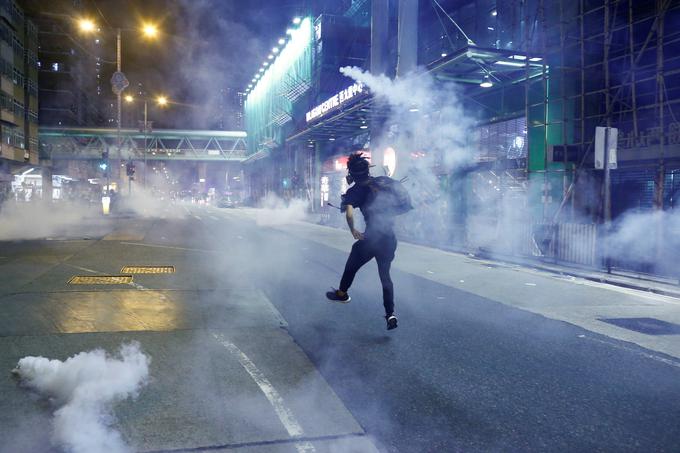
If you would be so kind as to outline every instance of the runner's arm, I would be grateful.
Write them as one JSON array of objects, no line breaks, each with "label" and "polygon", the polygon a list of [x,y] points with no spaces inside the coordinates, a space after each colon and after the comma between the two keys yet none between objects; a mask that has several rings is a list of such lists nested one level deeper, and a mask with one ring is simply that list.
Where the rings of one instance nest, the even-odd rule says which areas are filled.
[{"label": "runner's arm", "polygon": [[363,240],[363,234],[354,228],[354,224],[353,207],[351,204],[347,204],[345,213],[346,215],[346,220],[351,233],[355,239],[359,240]]}]

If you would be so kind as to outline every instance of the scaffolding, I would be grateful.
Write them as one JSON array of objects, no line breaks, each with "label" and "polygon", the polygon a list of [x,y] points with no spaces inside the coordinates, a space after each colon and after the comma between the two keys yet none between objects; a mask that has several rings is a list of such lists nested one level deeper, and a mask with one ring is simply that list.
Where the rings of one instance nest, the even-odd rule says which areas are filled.
[{"label": "scaffolding", "polygon": [[[674,208],[675,176],[680,158],[680,127],[675,110],[680,99],[680,30],[664,26],[680,21],[680,2],[669,0],[562,0],[548,2],[541,0],[538,6],[539,21],[544,29],[545,52],[552,67],[544,86],[545,100],[540,100],[530,94],[537,81],[527,84],[528,99],[527,116],[534,127],[544,130],[545,168],[537,171],[571,173],[564,176],[563,194],[554,193],[560,201],[555,212],[555,220],[567,215],[574,216],[585,209],[596,220],[608,220],[606,187],[601,187],[598,207],[589,206],[594,200],[586,200],[577,191],[593,189],[579,179],[606,185],[603,175],[593,169],[594,130],[599,126],[618,128],[618,169],[612,176],[612,213],[613,217],[629,209],[670,209]],[[627,183],[640,185],[638,193],[632,195],[630,187],[627,196],[635,195],[636,204],[617,196],[616,186]],[[573,146],[559,153],[562,162],[550,158],[551,146]],[[537,124],[533,109],[542,111],[545,121]],[[550,176],[545,176],[546,180],[556,180]]]}]

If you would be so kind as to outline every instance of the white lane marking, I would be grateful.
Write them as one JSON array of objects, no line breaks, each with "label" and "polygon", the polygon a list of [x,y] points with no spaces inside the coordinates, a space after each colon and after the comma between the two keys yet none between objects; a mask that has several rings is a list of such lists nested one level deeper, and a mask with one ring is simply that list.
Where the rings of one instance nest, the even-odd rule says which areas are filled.
[{"label": "white lane marking", "polygon": [[200,217],[196,215],[192,216],[196,219],[200,221],[202,220],[201,217]]},{"label": "white lane marking", "polygon": [[[241,351],[237,346],[229,341],[221,334],[213,333],[213,337],[233,355],[236,357],[239,362],[255,382],[273,407],[279,419],[291,438],[302,437],[304,433],[303,429],[290,409],[285,404],[284,400],[275,388],[262,372],[255,365],[246,354]],[[306,452],[312,452],[316,451],[311,442],[300,442],[295,444],[297,451],[301,453]]]},{"label": "white lane marking", "polygon": [[214,216],[211,215],[210,217],[211,219],[216,221],[220,220],[218,217]]},{"label": "white lane marking", "polygon": [[537,284],[535,283],[525,283],[526,286],[537,286]]},{"label": "white lane marking", "polygon": [[156,244],[148,244],[132,242],[127,242],[121,241],[120,244],[147,247],[157,248],[172,249],[177,250],[192,251],[204,253],[219,253],[219,251],[202,249],[188,248],[172,246],[168,246]]},{"label": "white lane marking", "polygon": [[610,346],[619,349],[624,350],[643,357],[660,362],[673,367],[680,368],[680,362],[655,355],[624,346],[617,343],[612,342],[604,340],[581,334],[578,337]]},{"label": "white lane marking", "polygon": [[139,290],[147,290],[149,289],[145,287],[140,284],[136,283],[133,281],[127,284]]},{"label": "white lane marking", "polygon": [[101,272],[83,267],[78,266],[67,263],[63,263],[67,266],[80,270],[91,273],[95,273],[96,274],[101,273]]}]

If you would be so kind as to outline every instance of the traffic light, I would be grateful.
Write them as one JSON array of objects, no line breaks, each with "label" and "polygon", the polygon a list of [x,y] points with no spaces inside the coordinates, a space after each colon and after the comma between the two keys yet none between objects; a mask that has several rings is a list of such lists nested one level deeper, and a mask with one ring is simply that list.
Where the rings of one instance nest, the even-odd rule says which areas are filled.
[{"label": "traffic light", "polygon": [[108,174],[109,162],[109,155],[108,151],[103,151],[102,153],[102,157],[99,163],[99,168],[103,171],[105,176],[109,175]]},{"label": "traffic light", "polygon": [[135,164],[131,161],[129,161],[126,165],[126,172],[127,176],[131,177],[134,176],[135,172]]}]

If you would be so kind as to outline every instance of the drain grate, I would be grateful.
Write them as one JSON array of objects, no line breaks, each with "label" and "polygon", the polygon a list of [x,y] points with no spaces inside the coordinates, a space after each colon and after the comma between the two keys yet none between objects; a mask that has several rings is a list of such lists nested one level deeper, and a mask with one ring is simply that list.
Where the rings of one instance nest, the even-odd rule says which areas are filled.
[{"label": "drain grate", "polygon": [[175,266],[125,266],[121,269],[121,273],[130,274],[166,274],[175,273]]},{"label": "drain grate", "polygon": [[680,325],[653,318],[601,318],[598,320],[630,330],[650,335],[680,335]]},{"label": "drain grate", "polygon": [[105,285],[128,284],[133,281],[133,275],[123,275],[101,276],[91,276],[75,276],[71,278],[68,282],[69,284],[94,285]]}]

